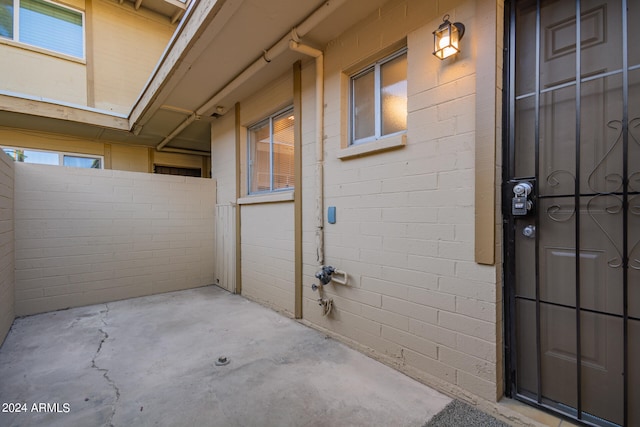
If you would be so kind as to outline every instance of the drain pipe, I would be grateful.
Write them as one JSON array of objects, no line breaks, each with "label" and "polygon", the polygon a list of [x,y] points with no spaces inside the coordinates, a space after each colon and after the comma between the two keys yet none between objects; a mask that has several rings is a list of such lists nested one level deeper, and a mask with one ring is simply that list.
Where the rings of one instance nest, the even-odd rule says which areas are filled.
[{"label": "drain pipe", "polygon": [[211,152],[203,151],[200,150],[184,149],[168,147],[167,148],[163,148],[162,151],[167,152],[175,153],[186,154],[198,155],[206,157],[211,157]]},{"label": "drain pipe", "polygon": [[[348,277],[347,273],[336,269],[330,266],[324,266],[324,166],[324,57],[322,51],[300,43],[298,39],[292,39],[289,44],[290,49],[315,58],[316,96],[316,193],[316,240],[317,262],[321,269],[316,275],[321,285],[312,284],[312,289],[318,291],[319,295],[318,303],[322,308],[322,313],[325,317],[330,315],[334,304],[333,299],[325,296],[323,287],[332,281],[342,285],[347,285]],[[334,273],[342,277],[333,277]]]},{"label": "drain pipe", "polygon": [[181,132],[192,123],[198,119],[199,119],[199,115],[194,112],[184,121],[168,135],[156,146],[156,151],[160,151],[173,139]]},{"label": "drain pipe", "polygon": [[324,79],[324,61],[323,52],[310,46],[304,45],[296,40],[290,40],[289,45],[290,49],[315,58],[316,72],[316,146],[316,230],[316,238],[317,262],[321,267],[324,263],[324,177],[324,157],[324,87],[323,83]]},{"label": "drain pipe", "polygon": [[156,146],[156,150],[161,151],[176,136],[189,125],[215,107],[228,95],[243,84],[275,58],[284,52],[289,48],[289,41],[292,40],[298,42],[300,37],[304,36],[348,0],[327,0],[308,17],[296,27],[295,27],[270,48],[264,51],[263,55],[251,64],[233,79],[226,84],[223,88],[187,118]]}]

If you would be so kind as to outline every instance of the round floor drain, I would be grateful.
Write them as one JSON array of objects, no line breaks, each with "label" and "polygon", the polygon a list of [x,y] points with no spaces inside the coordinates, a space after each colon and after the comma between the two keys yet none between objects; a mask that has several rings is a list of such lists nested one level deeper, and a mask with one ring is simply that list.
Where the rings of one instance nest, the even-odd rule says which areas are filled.
[{"label": "round floor drain", "polygon": [[222,366],[226,365],[230,363],[230,359],[229,359],[225,356],[222,356],[218,357],[215,363],[216,366]]}]

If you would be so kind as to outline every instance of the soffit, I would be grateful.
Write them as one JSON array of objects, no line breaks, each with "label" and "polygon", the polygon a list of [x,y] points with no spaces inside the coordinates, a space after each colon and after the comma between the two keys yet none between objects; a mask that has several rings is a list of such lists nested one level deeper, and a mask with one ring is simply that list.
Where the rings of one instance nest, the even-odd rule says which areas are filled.
[{"label": "soffit", "polygon": [[[276,0],[244,0],[238,5],[224,5],[217,17],[224,18],[224,23],[212,21],[199,36],[197,40],[175,65],[168,78],[164,80],[147,110],[140,115],[140,121],[143,125],[140,135],[167,135],[221,90],[236,76],[260,57],[270,48],[317,9],[324,6],[325,1]],[[302,38],[303,43],[322,49],[332,40],[359,21],[382,6],[384,0],[348,0],[341,7]],[[307,56],[291,51],[287,51],[275,58],[269,58],[271,62],[258,73],[220,101],[219,106],[223,108],[223,114],[233,109],[234,103],[245,98],[289,70],[297,59],[310,60]],[[189,127],[170,142],[172,147],[181,144],[180,139]],[[224,13],[224,7],[235,8],[231,16]],[[198,120],[189,126],[198,125]],[[168,52],[175,55],[179,52]]]},{"label": "soffit", "polygon": [[132,4],[135,10],[139,10],[141,7],[150,10],[166,17],[173,23],[182,17],[190,1],[172,0],[116,0],[121,4],[126,2]]},{"label": "soffit", "polygon": [[[160,110],[171,109],[176,112],[182,111],[184,116],[196,110],[273,45],[284,35],[322,4],[319,0],[304,0],[219,0],[212,6],[202,2],[195,5],[187,19],[188,21],[202,21],[203,25],[197,29],[190,28],[189,22],[180,30],[192,39],[184,42],[182,35],[178,35],[145,92],[141,96],[143,105],[134,107],[132,120],[146,127],[152,116]],[[201,17],[204,10],[211,18]]]},{"label": "soffit", "polygon": [[144,145],[153,146],[155,141],[148,138],[137,137],[130,132],[126,131],[100,127],[90,124],[73,121],[63,120],[8,111],[0,111],[0,127],[19,129],[26,131],[34,131],[72,136],[91,141],[119,142],[140,145]]},{"label": "soffit", "polygon": [[[187,111],[194,111],[220,90],[231,80],[253,62],[259,59],[262,54],[314,11],[323,5],[326,1],[274,0],[245,0],[225,26],[202,50],[194,47],[185,59],[189,66],[182,76],[176,76],[179,80],[173,83],[169,81],[165,92],[158,97],[163,99],[162,106],[168,106]],[[384,1],[364,0],[348,0],[340,9],[301,39],[303,43],[322,49],[334,38],[358,21],[381,6]],[[277,58],[271,58],[271,63],[247,83],[249,87],[253,84],[257,87],[287,69],[296,59],[308,57],[289,51]],[[231,96],[234,102],[242,97]],[[233,105],[225,105],[227,110]]]},{"label": "soffit", "polygon": [[[191,10],[176,33],[129,117],[131,132],[123,131],[121,126],[104,125],[99,121],[87,124],[56,113],[45,116],[22,114],[18,111],[0,111],[0,126],[4,126],[62,133],[99,141],[111,141],[150,146],[157,145],[195,111],[225,87],[228,83],[313,12],[325,4],[327,0],[224,0],[210,1],[202,0],[190,6]],[[322,49],[340,34],[382,6],[384,0],[347,0],[341,7],[302,38],[303,43]],[[233,109],[234,103],[245,98],[289,70],[297,59],[311,60],[304,55],[287,50],[246,82],[220,101],[225,113]],[[168,147],[210,151],[210,122],[215,119],[211,117],[201,117],[175,136]],[[33,108],[24,108],[24,113],[34,112]]]}]

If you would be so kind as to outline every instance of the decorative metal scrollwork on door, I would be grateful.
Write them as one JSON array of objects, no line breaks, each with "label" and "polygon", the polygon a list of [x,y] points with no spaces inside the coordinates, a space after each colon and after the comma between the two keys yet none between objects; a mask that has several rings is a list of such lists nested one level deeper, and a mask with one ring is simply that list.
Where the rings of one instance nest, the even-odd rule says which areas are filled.
[{"label": "decorative metal scrollwork on door", "polygon": [[[575,176],[567,170],[555,170],[547,176],[546,180],[549,187],[555,189],[561,188],[563,181],[570,181],[570,188],[575,188]],[[555,222],[566,222],[572,219],[575,214],[575,205],[569,212],[565,207],[564,211],[561,205],[553,204],[547,208],[546,212],[548,217]]]},{"label": "decorative metal scrollwork on door", "polygon": [[[610,215],[618,215],[622,213],[623,205],[624,176],[619,169],[612,172],[607,170],[606,166],[608,161],[616,150],[620,148],[623,143],[623,122],[619,120],[612,120],[607,123],[608,128],[613,129],[616,133],[613,144],[609,146],[605,154],[598,162],[589,175],[588,180],[589,189],[594,193],[587,203],[587,213],[609,241],[617,254],[617,256],[608,260],[609,268],[620,268],[623,264],[623,255],[620,246],[613,237],[611,232],[607,230],[603,222],[599,221],[596,214],[604,212]],[[634,242],[628,254],[630,267],[640,271],[640,240]],[[632,193],[640,191],[640,171],[630,172],[627,184],[627,192]],[[640,128],[640,117],[630,120],[628,129],[629,141],[640,147],[640,141],[633,132]],[[640,217],[639,195],[633,195],[628,198],[630,214]],[[598,203],[606,200],[603,206],[595,207]],[[623,156],[629,154],[623,152]]]}]

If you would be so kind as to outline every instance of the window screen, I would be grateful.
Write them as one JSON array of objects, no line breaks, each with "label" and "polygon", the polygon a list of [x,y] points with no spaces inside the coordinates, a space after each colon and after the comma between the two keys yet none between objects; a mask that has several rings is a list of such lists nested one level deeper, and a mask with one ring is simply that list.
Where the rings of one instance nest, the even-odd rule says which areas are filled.
[{"label": "window screen", "polygon": [[13,0],[0,0],[0,36],[3,37],[13,39]]},{"label": "window screen", "polygon": [[[42,0],[0,0],[0,36],[34,46],[80,58],[84,58],[84,40],[83,13],[66,7]],[[14,21],[14,8],[18,8],[17,22]]]},{"label": "window screen", "polygon": [[249,193],[255,193],[273,191],[293,188],[294,184],[294,118],[292,108],[270,117],[248,129],[249,155]]},{"label": "window screen", "polygon": [[17,162],[63,166],[83,168],[90,168],[103,169],[103,160],[101,156],[90,156],[79,154],[69,154],[57,152],[40,150],[7,147],[2,150]]}]

